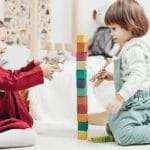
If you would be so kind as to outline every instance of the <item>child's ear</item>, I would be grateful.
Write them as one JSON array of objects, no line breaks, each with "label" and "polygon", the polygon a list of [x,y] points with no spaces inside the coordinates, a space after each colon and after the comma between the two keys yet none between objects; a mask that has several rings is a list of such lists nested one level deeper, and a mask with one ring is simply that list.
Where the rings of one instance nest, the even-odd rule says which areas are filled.
[{"label": "child's ear", "polygon": [[94,8],[92,16],[93,20],[97,19],[96,18],[97,12]]}]

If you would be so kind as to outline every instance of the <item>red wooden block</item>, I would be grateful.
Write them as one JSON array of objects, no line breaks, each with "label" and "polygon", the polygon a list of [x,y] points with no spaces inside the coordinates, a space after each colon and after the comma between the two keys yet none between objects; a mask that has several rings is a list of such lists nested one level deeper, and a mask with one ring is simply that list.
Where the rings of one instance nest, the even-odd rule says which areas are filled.
[{"label": "red wooden block", "polygon": [[78,104],[77,106],[77,110],[78,114],[82,114],[87,113],[87,104]]},{"label": "red wooden block", "polygon": [[76,60],[79,61],[86,61],[87,59],[87,52],[79,52],[81,53],[76,53]]}]

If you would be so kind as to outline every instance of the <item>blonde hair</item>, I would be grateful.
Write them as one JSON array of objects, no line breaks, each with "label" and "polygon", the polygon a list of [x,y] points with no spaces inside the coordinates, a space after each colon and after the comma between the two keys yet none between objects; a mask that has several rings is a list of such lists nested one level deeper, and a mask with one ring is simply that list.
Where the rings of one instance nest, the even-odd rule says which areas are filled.
[{"label": "blonde hair", "polygon": [[114,23],[119,25],[123,28],[132,32],[133,37],[139,37],[145,35],[147,32],[149,27],[149,23],[147,17],[144,12],[143,7],[135,0],[118,0],[112,4],[108,9],[106,12],[105,17],[105,21],[106,25],[109,25]]}]

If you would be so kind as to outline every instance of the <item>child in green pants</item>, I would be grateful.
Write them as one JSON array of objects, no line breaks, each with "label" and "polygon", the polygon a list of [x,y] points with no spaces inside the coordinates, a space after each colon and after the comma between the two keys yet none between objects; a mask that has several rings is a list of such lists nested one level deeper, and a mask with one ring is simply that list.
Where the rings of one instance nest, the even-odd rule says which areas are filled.
[{"label": "child in green pants", "polygon": [[148,144],[150,143],[150,42],[147,37],[146,33],[147,33],[149,27],[148,20],[145,14],[143,9],[140,5],[136,0],[116,0],[108,9],[105,15],[105,22],[107,26],[111,29],[111,33],[115,42],[119,43],[120,49],[114,61],[114,76],[108,72],[104,73],[103,76],[104,79],[109,80],[113,79],[116,91],[116,96],[114,99],[110,100],[106,107],[106,109],[109,114],[108,125],[111,131],[116,142],[120,145]]}]

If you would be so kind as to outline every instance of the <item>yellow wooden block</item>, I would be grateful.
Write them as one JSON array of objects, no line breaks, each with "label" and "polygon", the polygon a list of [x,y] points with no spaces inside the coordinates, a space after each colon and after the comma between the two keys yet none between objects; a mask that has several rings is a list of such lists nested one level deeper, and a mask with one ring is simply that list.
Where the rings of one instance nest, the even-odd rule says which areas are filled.
[{"label": "yellow wooden block", "polygon": [[78,131],[78,139],[81,140],[87,140],[87,131]]},{"label": "yellow wooden block", "polygon": [[76,38],[77,42],[78,43],[87,43],[87,35],[77,35],[77,40]]}]

